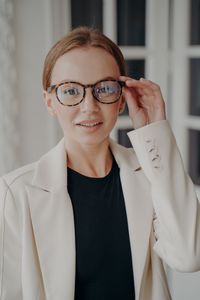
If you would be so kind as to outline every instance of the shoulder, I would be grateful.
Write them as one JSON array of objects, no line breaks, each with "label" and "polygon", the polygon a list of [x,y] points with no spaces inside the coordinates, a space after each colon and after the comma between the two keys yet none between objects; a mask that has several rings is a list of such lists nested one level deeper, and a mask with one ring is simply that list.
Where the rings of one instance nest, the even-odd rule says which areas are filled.
[{"label": "shoulder", "polygon": [[39,175],[40,184],[43,184],[43,181],[48,181],[50,174],[56,174],[54,179],[58,177],[61,168],[61,173],[65,167],[64,161],[66,158],[64,143],[64,137],[55,146],[45,153],[36,161],[16,169],[0,177],[0,198],[2,193],[2,189],[8,189],[13,192],[19,194],[20,191],[25,189],[26,186],[33,185],[36,175]]},{"label": "shoulder", "polygon": [[36,166],[36,162],[29,164],[16,169],[0,177],[0,185],[1,187],[4,186],[4,188],[11,188],[15,186],[24,185],[27,183],[31,182]]},{"label": "shoulder", "polygon": [[22,214],[23,201],[26,196],[26,187],[32,180],[36,162],[19,168],[12,171],[0,177],[0,223],[3,222],[4,226],[7,222],[10,224],[15,224],[12,226],[17,226],[18,222],[20,222]]}]

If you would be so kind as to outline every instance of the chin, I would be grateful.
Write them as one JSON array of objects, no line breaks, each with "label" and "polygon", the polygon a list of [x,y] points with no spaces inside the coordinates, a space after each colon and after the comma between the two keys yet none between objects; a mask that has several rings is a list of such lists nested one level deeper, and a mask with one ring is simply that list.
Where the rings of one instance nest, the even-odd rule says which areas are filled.
[{"label": "chin", "polygon": [[93,146],[98,145],[102,143],[104,143],[104,142],[109,140],[109,136],[99,137],[98,138],[93,136],[94,137],[90,136],[92,137],[81,137],[78,142],[79,144],[87,146]]}]

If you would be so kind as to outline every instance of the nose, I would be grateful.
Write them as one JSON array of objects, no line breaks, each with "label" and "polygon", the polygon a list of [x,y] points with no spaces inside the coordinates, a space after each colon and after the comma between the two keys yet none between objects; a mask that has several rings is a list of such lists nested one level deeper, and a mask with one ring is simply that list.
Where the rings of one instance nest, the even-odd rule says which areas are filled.
[{"label": "nose", "polygon": [[87,87],[85,91],[85,96],[83,100],[80,104],[81,111],[85,113],[89,113],[98,112],[100,108],[99,105],[98,101],[95,99],[92,93],[92,89],[89,87]]}]

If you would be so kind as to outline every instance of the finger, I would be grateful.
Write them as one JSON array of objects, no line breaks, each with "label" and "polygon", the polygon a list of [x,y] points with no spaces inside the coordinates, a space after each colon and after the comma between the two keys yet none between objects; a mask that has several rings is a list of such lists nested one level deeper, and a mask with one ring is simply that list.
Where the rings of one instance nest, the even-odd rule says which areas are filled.
[{"label": "finger", "polygon": [[140,86],[139,88],[135,88],[140,96],[145,96],[143,95],[148,96],[153,96],[153,91],[145,87],[141,88]]},{"label": "finger", "polygon": [[139,80],[132,80],[128,79],[126,82],[126,86],[132,88],[130,87],[134,87],[138,92],[141,95],[153,96],[157,98],[162,98],[161,90],[160,89],[159,85],[158,85],[151,81],[142,78]]},{"label": "finger", "polygon": [[160,86],[156,83],[150,80],[144,79],[145,78],[140,78],[140,82],[141,82],[145,85],[152,89],[154,92],[159,92],[160,94]]},{"label": "finger", "polygon": [[134,88],[140,96],[145,95],[151,97],[155,97],[155,99],[164,101],[159,85],[149,80],[142,78],[141,78],[138,80],[131,78],[127,76],[120,76],[120,80],[123,80],[128,88]]},{"label": "finger", "polygon": [[145,84],[141,83],[140,82],[140,81],[136,79],[126,76],[121,76],[120,75],[119,80],[125,82],[125,86],[130,87],[137,87],[141,86],[141,87]]},{"label": "finger", "polygon": [[133,79],[127,79],[125,82],[127,86],[134,86],[143,88],[152,89],[153,85],[148,81],[144,79],[137,80]]},{"label": "finger", "polygon": [[134,79],[128,76],[119,76],[119,80],[124,81],[128,80],[129,79]]},{"label": "finger", "polygon": [[139,107],[138,95],[136,91],[135,90],[131,90],[127,88],[125,88],[123,93],[126,101],[129,108],[130,108],[131,106],[133,111],[137,111]]},{"label": "finger", "polygon": [[132,97],[137,98],[139,95],[138,90],[135,88],[130,89],[129,87],[125,86],[123,91],[126,95],[128,92],[129,96],[131,93]]},{"label": "finger", "polygon": [[138,80],[130,77],[128,76],[119,76],[119,78],[120,80],[125,82],[130,80],[131,81],[133,82],[131,83],[139,84],[141,83],[147,86],[152,86],[150,87],[158,89],[160,88],[159,85],[152,81],[144,78],[142,77]]},{"label": "finger", "polygon": [[149,86],[144,83],[139,81],[135,82],[129,80],[127,81],[126,82],[126,87],[128,88],[132,88],[141,96],[145,95],[148,96],[154,96],[154,92],[155,93],[153,89]]},{"label": "finger", "polygon": [[151,87],[153,89],[158,89],[160,88],[159,85],[150,80],[148,80],[142,77],[138,80],[127,76],[121,76],[118,78],[122,81],[126,82],[127,85],[131,85],[132,84],[138,86],[144,86]]}]

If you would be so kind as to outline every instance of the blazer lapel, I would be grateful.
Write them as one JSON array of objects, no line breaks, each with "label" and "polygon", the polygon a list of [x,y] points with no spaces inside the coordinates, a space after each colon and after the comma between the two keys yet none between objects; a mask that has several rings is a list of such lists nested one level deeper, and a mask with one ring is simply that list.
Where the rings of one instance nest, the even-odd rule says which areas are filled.
[{"label": "blazer lapel", "polygon": [[42,275],[46,299],[51,300],[57,299],[62,300],[68,299],[73,300],[75,287],[75,236],[73,212],[71,201],[67,192],[66,155],[64,148],[64,140],[62,140],[54,149],[41,158],[36,169],[35,176],[31,185],[27,186],[28,198],[33,229]]},{"label": "blazer lapel", "polygon": [[132,255],[135,286],[136,299],[139,299],[140,290],[142,282],[142,278],[144,270],[148,252],[150,235],[152,224],[153,210],[152,203],[150,197],[151,194],[149,182],[147,180],[132,149],[125,149],[111,141],[111,150],[119,166],[120,170],[120,175],[124,197],[127,216],[128,225],[130,242]]}]

